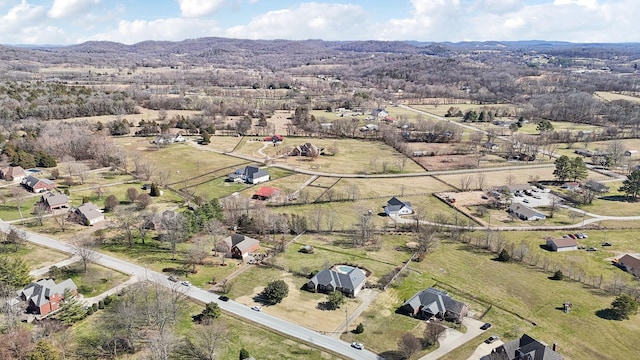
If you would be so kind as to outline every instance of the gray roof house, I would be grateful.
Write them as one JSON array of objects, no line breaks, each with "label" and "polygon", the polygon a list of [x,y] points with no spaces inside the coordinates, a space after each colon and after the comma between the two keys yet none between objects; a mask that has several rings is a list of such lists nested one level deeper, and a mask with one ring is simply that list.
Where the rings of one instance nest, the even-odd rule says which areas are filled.
[{"label": "gray roof house", "polygon": [[561,252],[566,251],[577,250],[577,243],[575,239],[569,238],[561,238],[557,239],[551,238],[546,238],[546,246],[550,251]]},{"label": "gray roof house", "polygon": [[434,317],[449,321],[460,323],[469,311],[469,306],[450,297],[446,292],[431,287],[417,293],[400,307],[399,311],[406,314],[416,317],[426,319]]},{"label": "gray roof house", "polygon": [[587,180],[584,185],[584,187],[596,192],[601,193],[605,193],[610,191],[610,188],[602,183],[592,180]]},{"label": "gray roof house", "polygon": [[521,338],[508,342],[493,349],[491,353],[480,358],[480,360],[562,360],[565,358],[556,351],[557,345],[555,344],[551,347],[542,342],[535,339],[526,334],[524,334]]},{"label": "gray roof house", "polygon": [[514,203],[508,208],[507,212],[514,214],[517,217],[522,220],[529,221],[538,220],[542,220],[546,219],[546,215],[534,209],[518,203]]},{"label": "gray roof house", "polygon": [[245,182],[251,184],[255,184],[264,182],[269,181],[270,177],[269,173],[266,171],[254,166],[246,166],[248,167],[241,168],[237,170],[233,173],[229,175],[227,180],[231,182]]},{"label": "gray roof house", "polygon": [[260,244],[259,240],[244,235],[238,234],[234,234],[222,240],[224,242],[229,246],[229,251],[228,255],[234,258],[241,259],[245,258],[251,253],[255,252],[260,248]]},{"label": "gray roof house", "polygon": [[411,214],[414,212],[411,206],[411,202],[404,202],[400,200],[395,197],[393,197],[387,202],[387,206],[384,207],[384,210],[387,216],[398,216]]},{"label": "gray roof house", "polygon": [[41,279],[36,282],[32,282],[23,289],[20,294],[21,299],[28,302],[27,311],[31,313],[42,315],[46,315],[50,312],[58,309],[61,301],[64,299],[64,294],[66,291],[77,295],[77,287],[72,279],[68,279],[57,285],[53,279]]},{"label": "gray roof house", "polygon": [[69,208],[69,198],[66,194],[60,193],[55,193],[49,192],[41,196],[41,201],[46,207],[49,211],[64,208]]},{"label": "gray roof house", "polygon": [[99,208],[98,206],[92,203],[88,202],[79,206],[75,211],[82,221],[82,223],[88,226],[94,225],[94,224],[105,220],[104,214]]},{"label": "gray roof house", "polygon": [[361,268],[353,267],[348,272],[344,272],[331,269],[324,270],[317,273],[306,285],[307,289],[318,292],[328,292],[339,291],[348,296],[355,297],[363,287],[366,281],[366,274]]}]

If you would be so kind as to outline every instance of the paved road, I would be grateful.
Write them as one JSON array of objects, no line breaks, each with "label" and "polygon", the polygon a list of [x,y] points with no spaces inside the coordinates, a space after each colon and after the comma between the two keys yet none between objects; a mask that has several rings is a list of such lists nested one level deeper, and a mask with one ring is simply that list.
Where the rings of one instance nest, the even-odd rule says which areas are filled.
[{"label": "paved road", "polygon": [[[216,302],[222,310],[244,319],[255,322],[263,326],[292,337],[336,353],[348,358],[365,360],[381,358],[368,350],[358,350],[351,347],[349,343],[322,334],[263,312],[257,312],[242,304],[233,301],[223,302],[218,300],[216,295],[196,287],[183,287],[185,294],[191,298],[205,303]],[[169,281],[165,275],[114,257],[99,253],[99,257],[95,262],[100,265],[143,279],[171,288],[182,286]],[[66,253],[73,254],[73,248],[69,244],[32,232],[22,230],[27,240],[38,245],[48,247]],[[9,232],[11,226],[0,220],[0,231]]]}]

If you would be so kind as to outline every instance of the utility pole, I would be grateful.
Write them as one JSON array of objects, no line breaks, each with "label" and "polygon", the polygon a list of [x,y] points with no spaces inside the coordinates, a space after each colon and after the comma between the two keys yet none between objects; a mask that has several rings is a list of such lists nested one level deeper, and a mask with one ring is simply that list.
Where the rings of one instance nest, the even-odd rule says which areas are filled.
[{"label": "utility pole", "polygon": [[349,326],[348,319],[348,307],[349,306],[345,305],[345,333],[348,333],[348,324]]}]

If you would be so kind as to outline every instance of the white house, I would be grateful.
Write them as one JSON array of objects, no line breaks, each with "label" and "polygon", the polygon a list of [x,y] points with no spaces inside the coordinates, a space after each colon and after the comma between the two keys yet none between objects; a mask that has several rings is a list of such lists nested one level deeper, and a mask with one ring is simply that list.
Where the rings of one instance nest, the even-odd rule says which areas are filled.
[{"label": "white house", "polygon": [[542,220],[546,219],[546,215],[522,204],[516,203],[511,205],[507,211],[513,214],[520,219],[523,220],[529,221]]},{"label": "white house", "polygon": [[227,180],[231,182],[245,182],[251,184],[256,184],[268,181],[270,180],[270,176],[268,172],[257,167],[253,166],[249,166],[236,170],[235,172],[229,175]]},{"label": "white house", "polygon": [[400,200],[395,197],[393,197],[387,202],[387,206],[384,207],[384,210],[387,215],[391,217],[396,216],[406,215],[413,214],[414,212],[411,206],[411,202],[404,202]]}]

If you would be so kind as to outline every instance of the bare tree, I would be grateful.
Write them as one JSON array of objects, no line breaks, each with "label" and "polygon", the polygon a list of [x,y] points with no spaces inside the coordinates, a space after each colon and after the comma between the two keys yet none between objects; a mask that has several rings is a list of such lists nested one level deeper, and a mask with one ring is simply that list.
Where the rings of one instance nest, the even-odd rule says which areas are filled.
[{"label": "bare tree", "polygon": [[223,264],[225,263],[225,259],[227,255],[231,250],[231,249],[229,245],[226,241],[222,240],[221,240],[215,243],[215,249],[216,253],[220,255],[222,265]]},{"label": "bare tree", "polygon": [[222,345],[227,341],[228,331],[226,324],[220,320],[206,323],[199,331],[194,332],[194,335],[183,339],[182,344],[178,347],[176,351],[180,359],[199,360],[217,360],[217,355]]},{"label": "bare tree", "polygon": [[486,178],[486,174],[482,172],[479,172],[476,176],[477,187],[479,190],[483,190]]},{"label": "bare tree", "polygon": [[422,349],[422,344],[419,338],[412,334],[407,332],[401,336],[401,337],[398,341],[398,349],[402,354],[404,359],[411,359],[416,353]]},{"label": "bare tree", "polygon": [[68,211],[61,211],[53,214],[53,218],[56,223],[60,229],[61,232],[65,232],[67,228],[69,225],[69,215]]},{"label": "bare tree", "polygon": [[433,250],[438,245],[439,241],[436,235],[437,235],[436,229],[430,226],[426,225],[419,226],[419,231],[415,234],[413,238],[417,245],[417,250],[420,252],[427,253]]},{"label": "bare tree", "polygon": [[27,195],[25,191],[22,187],[12,187],[11,190],[11,196],[14,202],[15,202],[18,209],[21,221],[21,222],[25,221],[23,219],[22,207],[26,198]]},{"label": "bare tree", "polygon": [[204,260],[208,257],[209,253],[210,246],[206,240],[202,239],[197,239],[191,246],[187,254],[188,261],[192,266],[192,272],[195,273],[197,265],[204,265]]},{"label": "bare tree", "polygon": [[333,232],[337,221],[338,217],[337,213],[330,207],[329,206],[325,219],[326,219],[327,231],[329,232]]},{"label": "bare tree", "polygon": [[552,218],[559,209],[560,211],[560,199],[556,196],[551,196],[551,201],[549,205],[549,217]]},{"label": "bare tree", "polygon": [[132,203],[136,201],[139,194],[138,190],[135,188],[131,187],[126,189],[126,197],[129,202]]},{"label": "bare tree", "polygon": [[100,200],[105,191],[104,190],[104,189],[100,184],[93,189],[93,191],[96,195],[98,200]]},{"label": "bare tree", "polygon": [[319,206],[315,206],[317,207],[314,207],[309,216],[309,218],[314,227],[314,229],[318,234],[321,230],[321,227],[325,214],[324,208],[323,208]]},{"label": "bare tree", "polygon": [[161,222],[160,226],[162,231],[159,237],[161,241],[170,243],[172,255],[172,260],[176,259],[176,245],[185,241],[188,235],[187,222],[182,214],[171,211],[165,211],[161,217]]},{"label": "bare tree", "polygon": [[79,238],[71,245],[73,254],[79,258],[83,265],[83,270],[86,274],[88,264],[94,262],[99,259],[101,255],[97,252],[92,249],[93,243],[89,237],[83,236]]},{"label": "bare tree", "polygon": [[125,237],[127,243],[130,248],[133,246],[134,232],[137,228],[137,224],[138,219],[132,212],[131,208],[120,207],[115,211],[114,221],[114,225],[116,229],[122,231]]},{"label": "bare tree", "polygon": [[428,346],[433,346],[438,341],[438,337],[447,329],[442,325],[433,321],[427,323],[425,329],[423,333],[423,345]]}]

